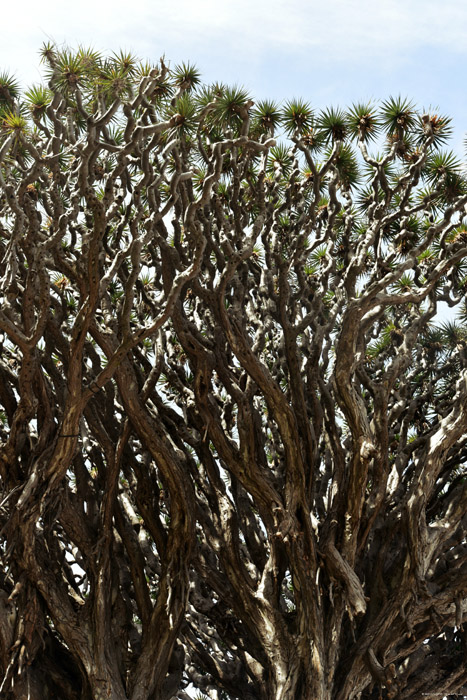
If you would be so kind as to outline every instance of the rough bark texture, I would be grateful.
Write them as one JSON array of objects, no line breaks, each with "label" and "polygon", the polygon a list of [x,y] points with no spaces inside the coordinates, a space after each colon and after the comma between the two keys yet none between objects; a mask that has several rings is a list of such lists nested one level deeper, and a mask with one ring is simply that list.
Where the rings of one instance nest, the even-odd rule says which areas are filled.
[{"label": "rough bark texture", "polygon": [[[0,79],[0,345],[0,554],[0,632],[1,698],[77,700],[188,700],[193,690],[216,700],[354,700],[458,697],[467,681],[467,481],[466,226],[467,187],[455,157],[442,151],[450,120],[418,111],[403,99],[314,114],[304,102],[255,105],[242,90],[202,85],[193,67],[142,66],[124,53],[105,59],[92,52],[45,49],[49,86],[20,94],[13,79]],[[368,154],[368,142],[379,137],[382,156]],[[440,320],[439,302],[457,310]]]}]

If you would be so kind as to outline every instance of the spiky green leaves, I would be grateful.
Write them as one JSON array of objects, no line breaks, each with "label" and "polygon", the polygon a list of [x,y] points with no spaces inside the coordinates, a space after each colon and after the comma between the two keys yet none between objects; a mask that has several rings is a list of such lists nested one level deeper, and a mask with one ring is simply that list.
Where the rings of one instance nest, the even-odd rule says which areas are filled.
[{"label": "spiky green leaves", "polygon": [[116,99],[124,100],[132,97],[134,84],[140,72],[140,66],[136,57],[129,52],[122,51],[113,53],[109,58],[104,58],[98,53],[90,49],[80,48],[77,54],[77,58],[82,74],[82,83],[93,93],[99,92],[109,103]]},{"label": "spiky green leaves", "polygon": [[457,316],[461,323],[466,324],[467,324],[467,299],[464,299],[460,309],[459,308]]},{"label": "spiky green leaves", "polygon": [[318,120],[318,126],[324,138],[325,144],[334,143],[337,141],[344,141],[348,133],[348,126],[346,114],[342,109],[332,107],[322,111]]},{"label": "spiky green leaves", "polygon": [[221,127],[239,127],[243,120],[244,110],[248,108],[252,105],[252,101],[247,90],[238,86],[224,88],[221,95],[216,99],[216,106],[213,112],[214,122]]},{"label": "spiky green leaves", "polygon": [[26,118],[21,114],[15,111],[7,110],[1,114],[0,121],[1,132],[5,134],[11,135],[18,139],[20,135],[26,135],[28,128],[28,124]]},{"label": "spiky green leaves", "polygon": [[80,53],[74,53],[66,49],[57,53],[54,60],[54,65],[48,70],[46,74],[53,87],[66,95],[75,90],[78,86],[81,87],[84,85],[86,76],[89,70],[89,66]]},{"label": "spiky green leaves", "polygon": [[38,52],[41,59],[41,63],[45,63],[52,66],[55,60],[56,56],[56,52],[55,45],[51,42],[44,42],[41,48]]},{"label": "spiky green leaves", "polygon": [[369,103],[355,103],[347,114],[347,128],[351,137],[366,142],[376,138],[381,128],[381,124],[375,106]]},{"label": "spiky green leaves", "polygon": [[404,273],[393,285],[393,290],[401,294],[408,293],[412,291],[414,287],[414,281],[412,276],[408,273]]},{"label": "spiky green leaves", "polygon": [[442,202],[451,202],[457,197],[464,195],[467,191],[467,182],[462,172],[462,168],[461,163],[452,151],[450,152],[435,152],[427,161],[423,173],[425,178],[432,187],[437,185]]},{"label": "spiky green leaves", "polygon": [[252,113],[253,117],[253,130],[259,134],[264,134],[273,135],[280,123],[281,117],[281,113],[278,105],[273,101],[265,100],[258,103]]},{"label": "spiky green leaves", "polygon": [[328,249],[326,245],[321,245],[312,252],[309,257],[307,262],[309,267],[309,271],[316,271],[320,267],[325,265],[329,258]]},{"label": "spiky green leaves", "polygon": [[434,147],[438,148],[443,145],[448,141],[452,134],[451,118],[428,112],[419,116],[419,123],[417,128],[418,134],[418,138],[417,143],[422,143],[426,137],[432,138]]},{"label": "spiky green leaves", "polygon": [[52,96],[52,94],[49,89],[41,85],[33,85],[30,89],[26,91],[24,95],[26,104],[34,117],[39,118],[44,114],[47,107],[50,103]]},{"label": "spiky green leaves", "polygon": [[424,170],[424,174],[426,179],[430,184],[434,184],[441,177],[446,177],[458,175],[461,169],[461,163],[455,154],[451,151],[449,152],[438,152],[432,155],[427,161]]},{"label": "spiky green leaves", "polygon": [[454,321],[446,321],[440,325],[440,328],[442,335],[443,342],[448,355],[450,354],[460,347],[464,347],[467,343],[467,330],[465,326]]},{"label": "spiky green leaves", "polygon": [[157,80],[152,92],[151,98],[153,102],[157,104],[166,99],[171,97],[174,89],[169,80],[161,78],[162,79]]},{"label": "spiky green leaves", "polygon": [[185,90],[191,90],[200,83],[201,78],[201,74],[193,64],[187,63],[181,63],[174,68],[172,75],[176,86]]},{"label": "spiky green leaves", "polygon": [[316,129],[311,128],[302,135],[301,140],[311,153],[318,152],[322,149],[325,144],[325,137],[323,133]]},{"label": "spiky green leaves", "polygon": [[123,99],[127,96],[131,95],[132,79],[132,73],[120,63],[106,62],[99,70],[99,87],[104,95],[111,100],[118,99]]},{"label": "spiky green leaves", "polygon": [[115,68],[125,75],[133,77],[137,74],[139,65],[138,60],[131,52],[121,51],[112,53],[114,62]]},{"label": "spiky green leaves", "polygon": [[[18,115],[19,89],[17,82],[5,73],[0,78],[0,111],[6,114],[2,129],[3,133],[23,133],[30,113],[44,135],[48,121],[48,106],[52,103],[54,91],[59,91],[66,102],[58,117],[67,123],[65,133],[77,137],[86,130],[87,116],[110,115],[106,129],[121,123],[120,102],[130,102],[138,95],[138,106],[131,116],[144,127],[172,119],[170,128],[157,136],[162,145],[179,138],[188,170],[205,169],[213,153],[215,142],[233,139],[242,134],[264,146],[266,139],[280,131],[293,142],[284,142],[269,150],[266,166],[268,181],[274,179],[278,192],[285,193],[292,167],[297,168],[293,186],[308,208],[319,191],[324,192],[332,178],[339,196],[350,189],[358,188],[353,200],[356,213],[365,219],[378,206],[387,213],[396,209],[403,197],[411,164],[419,162],[420,176],[407,201],[422,205],[427,219],[430,207],[437,210],[467,190],[459,162],[450,154],[438,151],[450,133],[450,119],[431,111],[420,114],[411,102],[400,97],[387,99],[380,107],[366,102],[356,103],[347,111],[337,107],[325,108],[315,115],[309,103],[300,99],[289,100],[281,107],[273,100],[263,100],[254,105],[247,90],[238,86],[229,87],[223,84],[203,86],[199,72],[191,63],[182,63],[169,70],[162,61],[159,73],[147,63],[143,67],[131,53],[121,51],[106,57],[90,49],[80,47],[76,52],[47,45],[42,50],[52,88],[34,85],[25,93],[23,106],[29,108]],[[259,175],[260,149],[247,146],[231,150],[226,143],[222,168],[227,183],[238,164],[242,167],[239,177],[246,192]],[[384,156],[375,155],[365,161],[360,152],[354,152],[351,142],[368,143],[380,136],[388,141],[383,148],[396,148],[376,178],[374,161]],[[414,241],[407,239],[397,245],[401,254],[414,245]],[[383,239],[396,237],[400,234],[385,225],[382,235]],[[115,132],[115,144],[122,141],[124,130]],[[204,179],[204,174],[195,185],[199,187]],[[144,76],[152,75],[150,80],[140,80]],[[335,216],[333,226],[341,225]]]},{"label": "spiky green leaves", "polygon": [[405,98],[399,97],[395,98],[391,97],[382,103],[381,116],[381,125],[388,135],[396,135],[400,139],[416,125],[416,113],[414,104]]},{"label": "spiky green leaves", "polygon": [[216,83],[208,85],[202,85],[197,89],[195,98],[200,108],[203,109],[209,105],[216,102],[222,97],[227,88],[227,86],[221,83]]},{"label": "spiky green leaves", "polygon": [[361,188],[355,201],[359,212],[363,213],[367,211],[371,205],[375,202],[380,203],[384,200],[384,192],[382,188],[378,188],[376,198],[373,187],[369,187]]},{"label": "spiky green leaves", "polygon": [[15,100],[17,100],[20,94],[20,89],[18,81],[12,76],[6,72],[2,72],[0,75],[0,109],[3,107],[12,107]]},{"label": "spiky green leaves", "polygon": [[171,136],[177,135],[186,137],[196,130],[198,122],[198,113],[195,101],[190,94],[185,93],[172,104],[169,106],[167,114],[169,118],[175,115],[177,116],[177,124],[173,129]]},{"label": "spiky green leaves", "polygon": [[48,65],[45,76],[51,85],[52,90],[61,92],[65,97],[73,99],[74,92],[79,88],[83,95],[94,97],[98,93],[109,101],[131,97],[133,88],[138,77],[148,72],[153,67],[141,65],[133,54],[124,51],[114,52],[109,58],[103,58],[101,54],[89,48],[81,47],[74,53],[68,49],[58,50],[53,45],[49,44],[44,46],[41,52],[43,59]]},{"label": "spiky green leaves", "polygon": [[288,101],[285,105],[282,114],[282,124],[285,130],[288,135],[300,135],[305,133],[313,127],[313,112],[309,104],[301,99]]},{"label": "spiky green leaves", "polygon": [[[357,185],[360,180],[360,170],[356,156],[353,150],[349,146],[341,145],[339,146],[334,159],[334,166],[336,167],[339,177],[339,185],[342,189],[347,190]],[[331,155],[331,151],[327,151],[327,155],[328,159]]]},{"label": "spiky green leaves", "polygon": [[279,144],[272,148],[271,148],[268,160],[268,171],[270,175],[278,173],[284,177],[290,173],[292,166],[292,158],[290,148],[285,144]]}]

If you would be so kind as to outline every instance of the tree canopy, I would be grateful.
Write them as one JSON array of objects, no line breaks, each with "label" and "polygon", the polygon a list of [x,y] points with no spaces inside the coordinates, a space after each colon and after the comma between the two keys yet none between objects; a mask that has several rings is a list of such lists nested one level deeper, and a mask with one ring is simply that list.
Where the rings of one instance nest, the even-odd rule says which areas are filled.
[{"label": "tree canopy", "polygon": [[467,680],[467,486],[465,465],[467,454],[467,184],[461,161],[448,147],[451,119],[401,97],[316,111],[304,100],[255,102],[241,86],[205,85],[194,65],[144,64],[125,52],[109,54],[44,45],[45,82],[23,92],[10,74],[0,74],[0,664],[3,670],[1,697],[72,700],[185,700],[194,696],[219,700],[365,700],[457,697]]}]

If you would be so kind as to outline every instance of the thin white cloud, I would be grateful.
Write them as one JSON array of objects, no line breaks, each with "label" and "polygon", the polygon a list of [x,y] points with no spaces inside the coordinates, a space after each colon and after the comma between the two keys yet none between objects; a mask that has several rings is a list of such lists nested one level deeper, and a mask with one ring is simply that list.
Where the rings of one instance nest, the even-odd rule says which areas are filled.
[{"label": "thin white cloud", "polygon": [[0,49],[0,67],[17,68],[19,74],[30,80],[37,77],[37,49],[48,36],[60,42],[90,44],[99,49],[133,48],[143,58],[156,59],[163,51],[170,57],[174,54],[196,59],[201,55],[207,60],[245,63],[261,59],[278,51],[302,56],[305,61],[318,52],[329,60],[368,61],[369,66],[377,56],[387,56],[396,63],[407,53],[430,47],[435,51],[466,53],[467,49],[467,5],[457,0],[445,0],[442,6],[435,0],[320,0],[178,0],[152,2],[144,0],[82,0],[75,10],[61,0],[49,0],[44,4],[29,0],[21,6],[21,12],[9,2],[2,10],[2,43]]},{"label": "thin white cloud", "polygon": [[370,59],[375,53],[417,50],[421,46],[431,45],[435,48],[467,52],[467,4],[454,0],[444,0],[442,8],[437,0],[330,0],[241,0],[220,2],[216,0],[181,0],[173,3],[164,2],[151,11],[153,22],[143,34],[154,31],[158,40],[166,36],[170,39],[178,38],[187,44],[207,41],[214,44],[221,42],[240,51],[246,47],[254,47],[259,51],[272,51],[275,47],[289,50],[296,50],[315,47],[339,56],[353,54]]}]

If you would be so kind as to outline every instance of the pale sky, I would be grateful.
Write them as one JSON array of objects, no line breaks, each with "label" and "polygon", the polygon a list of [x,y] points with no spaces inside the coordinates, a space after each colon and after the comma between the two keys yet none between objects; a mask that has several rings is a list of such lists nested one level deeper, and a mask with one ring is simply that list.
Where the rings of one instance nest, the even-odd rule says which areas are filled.
[{"label": "pale sky", "polygon": [[399,94],[413,98],[420,107],[439,107],[440,113],[452,116],[455,123],[455,138],[451,146],[461,154],[464,136],[467,131],[467,98],[465,69],[467,56],[467,4],[461,0],[329,0],[175,0],[84,0],[74,3],[24,0],[17,4],[4,2],[0,16],[0,69],[14,71],[24,86],[38,81],[40,76],[38,49],[47,38],[73,46],[81,44],[103,51],[131,49],[142,59],[157,60],[163,53],[173,64],[183,60],[196,63],[207,83],[216,80],[244,85],[257,98],[286,99],[302,96],[318,109],[331,105],[345,107],[355,101],[384,98]]}]

